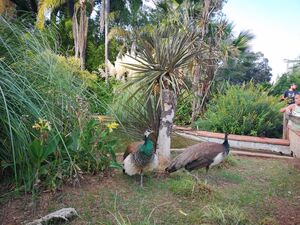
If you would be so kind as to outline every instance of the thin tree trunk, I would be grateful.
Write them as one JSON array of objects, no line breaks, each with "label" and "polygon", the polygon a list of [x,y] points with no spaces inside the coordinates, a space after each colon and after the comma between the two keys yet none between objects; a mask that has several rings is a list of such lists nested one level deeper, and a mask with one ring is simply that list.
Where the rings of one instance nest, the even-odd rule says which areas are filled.
[{"label": "thin tree trunk", "polygon": [[80,55],[80,64],[81,70],[83,70],[85,69],[85,65],[86,47],[87,37],[88,23],[88,19],[86,13],[86,1],[82,1],[82,3],[80,9],[80,15],[79,34],[79,38],[78,42]]},{"label": "thin tree trunk", "polygon": [[199,106],[199,112],[201,112],[202,111],[204,107],[204,103],[205,103],[210,90],[211,86],[212,85],[215,78],[218,70],[221,67],[217,66],[213,66],[210,68],[210,72],[208,72],[209,76],[209,78],[204,85],[205,89],[202,90],[202,97],[201,104]]},{"label": "thin tree trunk", "polygon": [[171,136],[172,130],[174,115],[175,117],[175,107],[177,102],[176,99],[174,92],[168,89],[164,89],[162,92],[162,96],[163,100],[162,100],[160,125],[159,129],[158,140],[158,147],[159,167],[160,169],[164,169],[168,164],[170,162],[170,158]]},{"label": "thin tree trunk", "polygon": [[[193,81],[192,85],[193,87],[194,97],[192,109],[192,117],[191,122],[193,123],[197,118],[200,112],[201,98],[201,89],[200,85],[201,65],[203,59],[197,57],[196,62],[197,63],[193,76]],[[211,0],[205,0],[203,3],[203,10],[200,22],[201,29],[202,29],[200,41],[203,42],[205,36],[206,36],[208,28],[208,22],[210,11],[211,4]]]},{"label": "thin tree trunk", "polygon": [[[75,5],[74,8],[74,12],[72,18],[72,27],[74,42],[75,54],[75,58],[79,58],[80,60],[80,66],[81,70],[85,70],[86,47],[87,38],[88,24],[88,19],[86,9],[86,0],[81,0],[80,3],[80,8],[78,9]],[[78,19],[77,19],[79,9],[80,9],[79,22],[78,24]]]},{"label": "thin tree trunk", "polygon": [[75,58],[79,58],[79,54],[78,37],[78,25],[77,14],[78,10],[74,5],[74,12],[72,18],[72,27],[74,42],[75,54]]},{"label": "thin tree trunk", "polygon": [[108,64],[108,43],[109,45],[108,36],[109,23],[109,19],[108,15],[110,10],[110,2],[109,0],[105,0],[105,77],[106,85],[109,86],[109,81]]}]

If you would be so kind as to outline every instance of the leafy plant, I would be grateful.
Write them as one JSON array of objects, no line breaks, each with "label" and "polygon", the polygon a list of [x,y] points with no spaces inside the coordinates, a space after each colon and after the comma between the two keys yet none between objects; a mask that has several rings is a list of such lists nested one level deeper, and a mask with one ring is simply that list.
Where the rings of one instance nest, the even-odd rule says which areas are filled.
[{"label": "leafy plant", "polygon": [[[0,123],[0,154],[1,170],[11,182],[15,183],[14,187],[28,191],[35,187],[42,185],[55,189],[60,182],[67,178],[73,177],[80,172],[95,172],[105,169],[109,166],[109,161],[116,157],[113,154],[115,139],[113,141],[105,124],[98,133],[92,120],[91,108],[96,111],[100,109],[104,112],[104,104],[100,101],[103,91],[97,95],[90,86],[97,85],[97,77],[87,72],[78,73],[76,62],[57,55],[57,43],[55,31],[48,30],[42,31],[36,30],[25,23],[11,22],[0,17],[0,29],[1,33],[0,44]],[[97,135],[100,140],[94,148],[95,142],[90,135]],[[84,166],[84,161],[78,160],[83,156],[89,164]],[[67,143],[70,136],[73,138],[71,144]],[[92,159],[98,160],[94,166]],[[78,161],[82,169],[77,165]]]},{"label": "leafy plant", "polygon": [[279,137],[281,134],[282,116],[279,112],[279,109],[284,105],[279,102],[277,98],[268,95],[268,91],[257,87],[252,83],[241,86],[232,86],[223,94],[216,94],[209,104],[207,110],[202,118],[195,122],[195,126],[197,129],[208,130],[216,132],[224,132],[226,131],[230,133],[235,134],[258,136]]},{"label": "leafy plant", "polygon": [[112,165],[116,167],[117,165],[116,161],[116,157],[114,149],[117,143],[116,139],[112,138],[110,134],[112,131],[109,127],[111,123],[107,125],[103,125],[100,121],[92,118],[85,125],[81,131],[76,130],[71,133],[66,139],[66,143],[71,153],[74,163],[83,171],[94,173],[105,170]]}]

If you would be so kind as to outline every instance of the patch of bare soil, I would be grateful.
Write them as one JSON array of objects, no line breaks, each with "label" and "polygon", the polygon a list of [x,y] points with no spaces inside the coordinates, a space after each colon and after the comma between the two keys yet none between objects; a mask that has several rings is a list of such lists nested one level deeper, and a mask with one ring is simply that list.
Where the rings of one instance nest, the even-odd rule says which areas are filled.
[{"label": "patch of bare soil", "polygon": [[[72,204],[76,203],[79,204],[81,203],[76,202],[76,198],[80,199],[79,196],[83,193],[94,193],[102,189],[106,189],[114,185],[113,175],[110,171],[109,173],[104,173],[93,176],[84,176],[80,183],[75,185],[65,184],[61,190],[56,192],[42,192],[34,202],[30,193],[26,195],[21,197],[17,197],[10,199],[6,201],[0,202],[0,225],[18,225],[24,222],[30,222],[36,219],[38,219],[52,212],[47,211],[52,208],[54,212],[56,210],[52,206],[54,202],[57,207],[58,204],[62,208],[67,207],[71,207],[78,208]],[[63,198],[67,195],[71,196],[68,201],[68,198]]]},{"label": "patch of bare soil", "polygon": [[300,159],[296,159],[296,157],[293,161],[292,159],[291,162],[295,169],[297,169],[300,173]]},{"label": "patch of bare soil", "polygon": [[[294,201],[289,201],[286,199],[275,198],[271,200],[271,204],[272,203],[276,206],[276,210],[275,214],[277,219],[278,224],[283,225],[300,225],[300,195],[294,197],[297,198],[292,200]],[[296,159],[286,161],[289,163],[296,169],[300,172],[300,159]],[[300,184],[298,184],[298,185],[300,189]]]},{"label": "patch of bare soil", "polygon": [[277,221],[278,224],[281,225],[300,225],[300,213],[299,215],[300,209],[300,196],[297,196],[297,200],[290,202],[286,199],[279,199],[281,198],[272,199],[270,202],[275,205],[276,209],[275,214]]}]

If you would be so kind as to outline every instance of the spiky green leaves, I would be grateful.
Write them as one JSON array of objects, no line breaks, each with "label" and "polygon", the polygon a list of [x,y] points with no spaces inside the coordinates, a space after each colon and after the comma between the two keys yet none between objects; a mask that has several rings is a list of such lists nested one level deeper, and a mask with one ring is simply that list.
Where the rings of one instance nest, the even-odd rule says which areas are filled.
[{"label": "spiky green leaves", "polygon": [[164,29],[156,29],[152,32],[141,36],[137,43],[137,51],[135,56],[130,56],[134,61],[136,63],[124,63],[124,66],[131,70],[135,71],[134,75],[125,86],[128,87],[135,85],[137,87],[134,95],[139,92],[143,92],[146,96],[155,95],[161,95],[163,89],[170,89],[177,94],[180,89],[184,84],[183,78],[185,74],[184,70],[188,65],[196,54],[197,50],[193,46],[197,38],[194,32],[188,32],[185,30],[181,30],[171,27]]}]

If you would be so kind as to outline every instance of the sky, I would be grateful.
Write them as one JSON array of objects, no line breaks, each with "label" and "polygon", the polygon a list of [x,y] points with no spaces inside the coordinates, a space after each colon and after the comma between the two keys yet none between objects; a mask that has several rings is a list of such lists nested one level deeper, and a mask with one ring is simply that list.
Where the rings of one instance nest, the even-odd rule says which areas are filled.
[{"label": "sky", "polygon": [[242,30],[250,30],[255,35],[255,39],[250,43],[253,51],[257,52],[259,51],[263,53],[265,58],[269,59],[269,65],[272,69],[273,76],[271,81],[275,81],[282,74],[287,71],[287,63],[283,60],[287,59],[291,60],[300,56],[300,0],[230,0],[224,5],[223,12],[225,13],[227,18],[235,24],[235,30],[236,34]]}]

